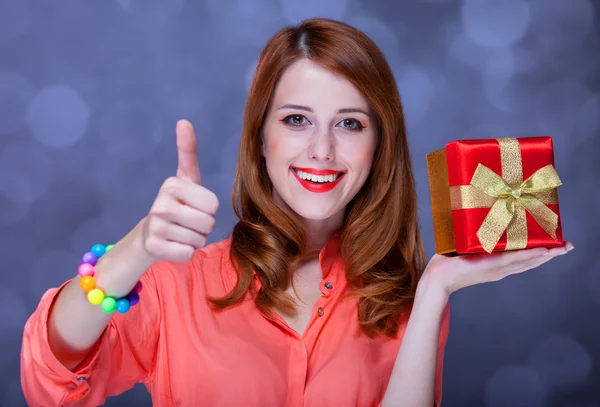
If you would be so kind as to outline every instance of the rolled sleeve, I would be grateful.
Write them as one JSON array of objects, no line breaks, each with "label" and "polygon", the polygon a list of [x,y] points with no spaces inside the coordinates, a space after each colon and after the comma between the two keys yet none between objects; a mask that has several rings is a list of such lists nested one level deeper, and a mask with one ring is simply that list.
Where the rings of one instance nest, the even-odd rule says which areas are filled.
[{"label": "rolled sleeve", "polygon": [[83,361],[72,371],[66,368],[56,357],[50,347],[48,339],[48,324],[50,311],[58,295],[68,281],[59,287],[48,290],[43,296],[37,308],[25,324],[21,354],[21,383],[28,406],[95,406],[104,403],[106,397],[119,394],[133,387],[135,383],[145,381],[151,373],[157,347],[158,334],[160,327],[160,309],[158,295],[153,275],[154,265],[141,278],[143,288],[140,294],[140,303],[133,307],[125,314],[115,313],[104,332]]}]

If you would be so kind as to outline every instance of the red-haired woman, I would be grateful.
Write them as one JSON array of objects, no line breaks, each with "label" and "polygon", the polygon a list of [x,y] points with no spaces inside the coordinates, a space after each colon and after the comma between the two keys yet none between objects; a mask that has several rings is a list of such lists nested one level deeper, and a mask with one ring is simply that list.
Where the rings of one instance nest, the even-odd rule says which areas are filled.
[{"label": "red-haired woman", "polygon": [[[205,246],[219,204],[215,194],[202,186],[193,128],[187,120],[177,123],[178,170],[164,182],[149,213],[112,248],[94,247],[97,263],[92,258],[73,280],[47,292],[25,326],[22,354],[22,383],[27,402],[33,406],[95,406],[143,381],[155,406],[429,406],[441,404],[443,355],[449,328],[448,298],[455,290],[533,268],[572,248],[537,249],[475,257],[434,257],[425,268],[418,226],[415,188],[400,99],[391,70],[377,46],[361,32],[340,22],[317,18],[280,31],[268,43],[259,60],[246,106],[233,200],[238,220],[229,239]],[[142,286],[140,304],[130,307],[138,279]]]}]

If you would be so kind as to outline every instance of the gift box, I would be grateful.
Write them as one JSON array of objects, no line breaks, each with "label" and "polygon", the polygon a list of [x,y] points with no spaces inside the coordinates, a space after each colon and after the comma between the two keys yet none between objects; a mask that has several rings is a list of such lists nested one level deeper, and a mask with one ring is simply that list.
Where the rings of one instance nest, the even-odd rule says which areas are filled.
[{"label": "gift box", "polygon": [[554,247],[563,245],[557,189],[562,183],[554,167],[553,143],[551,137],[524,137],[451,141],[444,149],[427,154],[427,163],[431,200],[436,253],[442,254],[453,253],[462,254],[511,250],[538,247]]}]

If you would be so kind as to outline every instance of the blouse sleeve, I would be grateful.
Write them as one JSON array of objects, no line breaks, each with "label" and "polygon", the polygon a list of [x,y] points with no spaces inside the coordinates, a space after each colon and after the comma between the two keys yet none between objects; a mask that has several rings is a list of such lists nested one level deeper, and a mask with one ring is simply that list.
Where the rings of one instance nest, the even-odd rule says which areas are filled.
[{"label": "blouse sleeve", "polygon": [[449,334],[450,318],[449,301],[443,312],[440,328],[440,332],[438,344],[434,390],[434,403],[435,407],[440,407],[442,399],[442,387],[443,369],[445,348]]},{"label": "blouse sleeve", "polygon": [[48,322],[50,310],[59,292],[68,282],[64,283],[61,287],[48,290],[43,296],[37,308],[27,321],[24,329],[21,353],[21,381],[24,395],[29,406],[96,406],[104,403],[106,397],[119,394],[131,388],[138,382],[146,381],[152,372],[157,347],[161,315],[156,283],[154,276],[156,263],[141,277],[143,287],[140,293],[140,301],[125,314],[116,313],[86,359],[73,371],[66,368],[55,356],[51,350],[48,341]]}]

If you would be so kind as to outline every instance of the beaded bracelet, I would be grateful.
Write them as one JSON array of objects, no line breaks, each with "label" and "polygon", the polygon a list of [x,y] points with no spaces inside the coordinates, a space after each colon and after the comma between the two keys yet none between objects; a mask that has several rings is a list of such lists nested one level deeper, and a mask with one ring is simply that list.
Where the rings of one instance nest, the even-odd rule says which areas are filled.
[{"label": "beaded bracelet", "polygon": [[78,269],[78,274],[82,277],[80,281],[80,286],[83,291],[87,293],[88,301],[95,305],[100,304],[103,311],[110,313],[116,311],[123,314],[129,311],[130,307],[136,305],[139,301],[139,294],[142,288],[141,282],[138,282],[133,289],[127,296],[117,299],[110,296],[105,296],[104,292],[96,286],[95,281],[93,277],[95,273],[94,266],[100,257],[110,250],[115,246],[111,244],[106,246],[99,244],[94,244],[90,250],[83,255],[81,264]]}]

